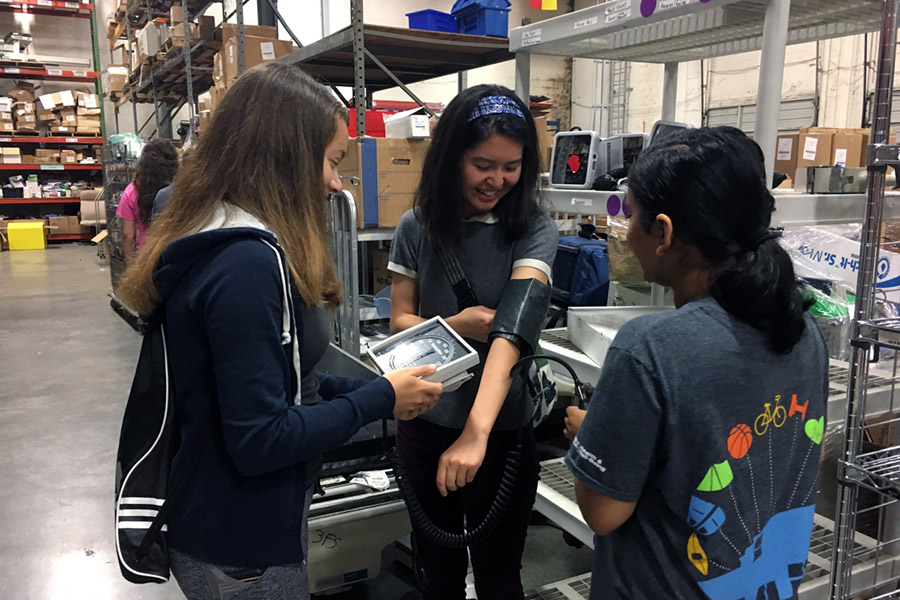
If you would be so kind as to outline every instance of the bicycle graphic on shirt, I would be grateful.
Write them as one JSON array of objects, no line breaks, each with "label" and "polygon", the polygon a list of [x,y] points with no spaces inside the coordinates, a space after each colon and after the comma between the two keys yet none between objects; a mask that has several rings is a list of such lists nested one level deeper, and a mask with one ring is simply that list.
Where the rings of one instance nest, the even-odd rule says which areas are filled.
[{"label": "bicycle graphic on shirt", "polygon": [[785,407],[780,405],[781,395],[775,395],[775,409],[769,408],[773,405],[770,403],[765,403],[763,412],[759,414],[754,422],[754,431],[759,436],[765,435],[771,423],[776,429],[781,427],[786,423],[787,413]]}]

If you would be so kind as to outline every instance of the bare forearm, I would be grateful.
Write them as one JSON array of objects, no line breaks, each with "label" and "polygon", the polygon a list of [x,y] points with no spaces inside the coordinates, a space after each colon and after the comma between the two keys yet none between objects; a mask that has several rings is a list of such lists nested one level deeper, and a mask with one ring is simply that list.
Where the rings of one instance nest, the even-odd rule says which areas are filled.
[{"label": "bare forearm", "polygon": [[470,429],[474,433],[485,436],[489,434],[503,405],[510,388],[511,382],[510,371],[519,357],[519,351],[513,343],[503,338],[496,338],[492,343],[489,350],[477,395],[466,424],[466,429]]},{"label": "bare forearm", "polygon": [[123,236],[123,250],[124,256],[126,263],[132,262],[134,258],[136,253],[135,242],[134,237],[127,236]]},{"label": "bare forearm", "polygon": [[392,315],[390,322],[390,333],[393,334],[403,331],[427,320],[412,313],[405,313],[398,315]]}]

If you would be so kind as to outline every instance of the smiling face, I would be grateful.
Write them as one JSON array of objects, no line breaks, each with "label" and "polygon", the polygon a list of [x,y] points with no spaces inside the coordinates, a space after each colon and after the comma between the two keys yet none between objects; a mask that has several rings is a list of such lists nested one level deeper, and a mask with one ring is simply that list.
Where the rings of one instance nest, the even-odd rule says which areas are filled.
[{"label": "smiling face", "polygon": [[485,214],[491,211],[501,199],[516,185],[521,175],[523,148],[521,143],[502,135],[494,134],[467,152],[463,157],[463,191],[466,201],[464,212],[466,217]]}]

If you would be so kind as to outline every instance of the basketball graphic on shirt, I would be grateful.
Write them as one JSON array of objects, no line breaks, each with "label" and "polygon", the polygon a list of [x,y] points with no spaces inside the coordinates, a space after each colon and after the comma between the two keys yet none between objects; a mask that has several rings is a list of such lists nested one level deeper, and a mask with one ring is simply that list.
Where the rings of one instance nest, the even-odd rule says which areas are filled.
[{"label": "basketball graphic on shirt", "polygon": [[742,459],[748,452],[752,443],[752,433],[750,427],[745,424],[738,424],[732,428],[727,440],[727,447],[731,456],[736,459]]}]

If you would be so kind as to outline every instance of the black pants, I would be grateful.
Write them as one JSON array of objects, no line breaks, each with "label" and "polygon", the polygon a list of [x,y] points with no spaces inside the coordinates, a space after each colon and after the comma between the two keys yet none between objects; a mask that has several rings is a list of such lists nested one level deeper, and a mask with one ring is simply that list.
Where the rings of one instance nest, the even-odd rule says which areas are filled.
[{"label": "black pants", "polygon": [[[428,517],[440,528],[451,533],[462,533],[464,517],[469,531],[482,522],[496,496],[506,461],[507,451],[515,448],[517,431],[491,432],[485,458],[473,481],[445,498],[440,495],[435,484],[438,462],[442,453],[456,441],[462,431],[432,424],[421,419],[410,421],[397,423],[397,446],[417,495]],[[539,469],[536,457],[534,433],[530,424],[522,430],[522,450],[517,478],[511,502],[493,534],[485,542],[469,547],[478,597],[490,600],[522,599],[524,595],[520,578],[521,562],[530,513],[534,504]],[[467,549],[451,550],[438,546],[414,528],[418,563],[425,571],[426,583],[425,600],[461,600],[465,598],[465,579],[468,567]]]}]

